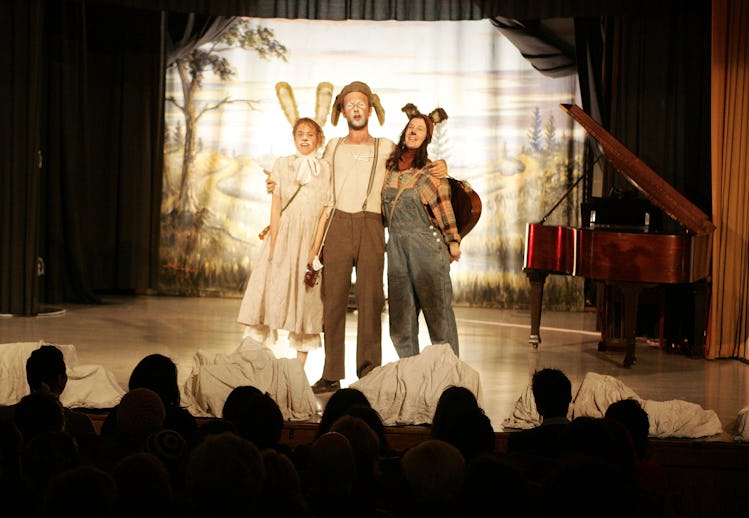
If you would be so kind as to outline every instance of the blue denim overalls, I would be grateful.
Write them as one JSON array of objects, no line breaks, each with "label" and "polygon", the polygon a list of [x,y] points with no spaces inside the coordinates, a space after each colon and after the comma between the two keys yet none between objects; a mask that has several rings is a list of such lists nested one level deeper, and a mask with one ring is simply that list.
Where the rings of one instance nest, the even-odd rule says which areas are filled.
[{"label": "blue denim overalls", "polygon": [[[400,179],[401,185],[413,183],[413,173],[421,175],[415,186],[403,189],[390,218],[392,207],[398,192],[398,188],[388,187],[389,177],[386,181],[382,196],[384,216],[388,227],[389,237],[386,248],[388,264],[388,299],[391,339],[400,358],[417,355],[420,351],[418,339],[419,312],[423,311],[432,344],[449,343],[457,356],[459,351],[457,328],[452,305],[452,290],[450,276],[450,260],[449,251],[439,227],[431,222],[426,210],[420,199],[418,187],[428,180],[428,174],[412,170],[404,171]],[[391,171],[388,175],[399,173]]]}]

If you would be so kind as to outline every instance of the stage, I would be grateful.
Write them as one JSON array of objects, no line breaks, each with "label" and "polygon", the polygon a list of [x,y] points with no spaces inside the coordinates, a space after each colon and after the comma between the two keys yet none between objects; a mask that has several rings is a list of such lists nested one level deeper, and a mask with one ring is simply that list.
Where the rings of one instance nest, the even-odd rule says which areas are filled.
[{"label": "stage", "polygon": [[[639,340],[637,348],[637,362],[631,369],[622,366],[624,352],[620,350],[599,352],[594,312],[545,312],[542,318],[541,343],[537,350],[528,345],[529,316],[527,311],[455,307],[460,339],[460,357],[480,374],[482,404],[496,431],[503,431],[502,422],[509,416],[535,370],[546,367],[560,368],[570,378],[574,392],[588,371],[616,377],[643,398],[658,401],[685,400],[716,411],[725,433],[710,440],[730,440],[738,411],[749,403],[749,365],[735,360],[710,361],[661,350],[655,345]],[[196,351],[200,349],[210,353],[229,353],[239,345],[243,329],[235,320],[240,301],[232,298],[141,296],[105,296],[101,305],[60,305],[63,311],[35,317],[0,317],[0,343],[44,341],[75,346],[81,364],[100,364],[112,373],[125,390],[132,369],[141,358],[153,352],[171,357],[177,363],[181,381],[188,376],[192,368]],[[347,378],[341,382],[343,387],[355,381],[355,312],[348,314],[346,346]],[[310,353],[305,370],[310,383],[320,378],[324,357],[322,349]],[[386,311],[383,315],[383,363],[396,361],[397,357],[387,334],[388,320]],[[282,333],[274,350],[276,356],[295,356]],[[429,344],[426,326],[422,325],[422,346]]]}]

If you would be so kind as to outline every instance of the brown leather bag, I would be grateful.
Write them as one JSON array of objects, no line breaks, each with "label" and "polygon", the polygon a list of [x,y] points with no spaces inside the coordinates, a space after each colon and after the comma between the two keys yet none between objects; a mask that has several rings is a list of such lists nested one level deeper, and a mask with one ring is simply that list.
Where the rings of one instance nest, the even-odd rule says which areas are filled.
[{"label": "brown leather bag", "polygon": [[451,203],[455,217],[458,232],[463,239],[474,227],[480,218],[482,208],[482,204],[479,196],[467,182],[448,177],[451,189]]}]

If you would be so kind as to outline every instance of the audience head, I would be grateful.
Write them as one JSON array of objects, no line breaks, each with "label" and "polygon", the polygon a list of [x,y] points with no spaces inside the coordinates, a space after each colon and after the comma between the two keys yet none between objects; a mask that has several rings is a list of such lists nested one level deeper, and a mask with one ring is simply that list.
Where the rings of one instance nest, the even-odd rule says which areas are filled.
[{"label": "audience head", "polygon": [[172,488],[169,475],[163,463],[155,456],[149,453],[135,453],[125,457],[114,466],[112,473],[117,488],[120,510],[130,516],[144,515],[149,516],[163,516],[167,514],[172,496]]},{"label": "audience head", "polygon": [[448,504],[455,504],[463,486],[465,462],[463,457],[459,450],[445,441],[430,439],[417,444],[405,452],[402,459],[402,467],[404,477],[416,499],[423,502],[442,502]]},{"label": "audience head", "polygon": [[463,456],[467,460],[479,454],[493,451],[495,440],[494,432],[490,420],[479,406],[475,395],[465,387],[452,386],[445,389],[441,395],[436,407],[430,431],[431,438],[445,441],[458,448]]},{"label": "audience head", "polygon": [[46,432],[60,432],[64,430],[65,424],[64,410],[57,396],[49,392],[40,391],[31,393],[23,397],[15,406],[13,414],[14,422],[25,441],[29,441],[39,434]]},{"label": "audience head", "polygon": [[327,432],[315,440],[310,450],[308,462],[309,486],[311,495],[350,495],[353,490],[356,471],[355,456],[349,440],[342,434],[335,432]]},{"label": "audience head", "polygon": [[649,418],[647,413],[636,399],[626,399],[612,403],[605,412],[605,417],[621,424],[628,430],[634,444],[637,453],[640,458],[644,458],[647,454],[648,447],[649,425]]},{"label": "audience head", "polygon": [[344,415],[335,421],[331,427],[330,431],[339,433],[347,438],[354,454],[354,458],[357,471],[357,481],[361,483],[367,483],[373,479],[377,473],[377,463],[379,455],[379,440],[376,434],[363,419],[348,415]]},{"label": "audience head", "polygon": [[253,516],[257,510],[259,497],[263,486],[265,476],[262,458],[258,449],[249,441],[232,433],[226,433],[210,436],[196,446],[190,455],[187,472],[187,493],[190,499],[189,503],[194,516]]},{"label": "audience head", "polygon": [[182,489],[188,453],[188,446],[187,442],[180,433],[170,429],[162,429],[150,434],[146,440],[144,450],[157,458],[163,464],[170,476],[173,490]]},{"label": "audience head", "polygon": [[36,436],[27,443],[24,449],[22,457],[22,469],[23,477],[28,481],[35,492],[41,495],[47,486],[50,479],[56,475],[79,465],[79,454],[77,445],[73,437],[63,431],[43,432]]},{"label": "audience head", "polygon": [[263,393],[254,387],[248,386],[234,388],[227,398],[222,411],[223,418],[232,422],[235,426],[239,435],[251,441],[261,450],[276,446],[280,440],[283,428],[283,415],[278,405],[269,394]]},{"label": "audience head", "polygon": [[253,386],[238,386],[233,389],[226,398],[222,411],[223,418],[231,421],[241,415],[245,410],[250,401],[261,397],[263,392]]},{"label": "audience head", "polygon": [[52,393],[58,396],[63,392],[67,382],[66,366],[62,351],[53,345],[43,345],[31,353],[26,363],[26,373],[27,381],[31,391],[47,390]]},{"label": "audience head", "polygon": [[332,425],[337,419],[346,414],[351,407],[361,405],[370,407],[371,405],[364,393],[357,389],[351,388],[342,388],[333,393],[325,406],[318,428],[316,437],[318,438],[329,431]]},{"label": "audience head", "polygon": [[461,514],[468,516],[489,516],[497,513],[497,504],[501,502],[502,514],[515,517],[520,517],[532,515],[528,509],[529,486],[526,476],[517,468],[513,466],[501,456],[494,453],[483,453],[468,461],[466,466],[462,497]]},{"label": "audience head", "polygon": [[152,433],[162,429],[165,417],[165,409],[161,399],[155,391],[147,388],[135,388],[126,393],[122,398],[117,408],[116,420],[118,432],[126,436],[144,440]]},{"label": "audience head", "polygon": [[20,474],[22,443],[23,440],[20,432],[11,419],[0,418],[0,486],[7,481],[20,479]]},{"label": "audience head", "polygon": [[208,437],[227,432],[239,435],[236,426],[230,420],[223,418],[215,418],[207,421],[201,424],[195,431],[190,438],[190,449],[194,449],[199,444]]},{"label": "audience head", "polygon": [[299,475],[292,461],[285,455],[272,449],[268,449],[261,452],[265,474],[265,480],[261,498],[262,514],[266,516],[289,517],[306,516],[307,505],[303,494]]},{"label": "audience head", "polygon": [[626,429],[620,424],[608,419],[582,416],[571,421],[560,434],[560,450],[563,457],[586,457],[602,459],[627,469],[632,468],[635,460],[635,452],[633,443]]},{"label": "audience head", "polygon": [[359,418],[365,421],[368,426],[372,429],[377,436],[380,446],[380,454],[384,456],[389,456],[393,454],[388,441],[384,424],[380,415],[375,409],[370,406],[359,405],[355,405],[346,410],[346,415]]},{"label": "audience head", "polygon": [[549,368],[545,368],[534,372],[532,379],[532,390],[537,410],[540,416],[544,419],[548,418],[567,417],[569,406],[572,400],[571,384],[569,379],[561,370]]},{"label": "audience head", "polygon": [[41,517],[46,518],[57,518],[63,516],[74,516],[78,518],[105,518],[115,516],[117,496],[117,491],[113,478],[106,472],[92,466],[80,466],[61,473],[51,480],[43,499]]},{"label": "audience head", "polygon": [[450,386],[443,390],[437,403],[431,426],[433,430],[440,427],[444,424],[461,418],[467,414],[479,411],[482,411],[478,404],[477,399],[473,392],[466,388],[461,386]]},{"label": "audience head", "polygon": [[560,508],[570,502],[571,495],[579,495],[569,507],[569,512],[577,517],[591,518],[603,516],[618,518],[630,518],[636,516],[637,488],[636,481],[631,470],[627,470],[616,464],[600,458],[580,456],[563,459],[546,477],[542,490],[542,516],[554,516],[560,514]]},{"label": "audience head", "polygon": [[129,390],[140,388],[147,388],[157,393],[161,397],[164,407],[177,407],[180,403],[180,396],[177,373],[177,368],[174,362],[169,358],[160,354],[152,354],[145,357],[136,365],[131,374],[129,381]]}]

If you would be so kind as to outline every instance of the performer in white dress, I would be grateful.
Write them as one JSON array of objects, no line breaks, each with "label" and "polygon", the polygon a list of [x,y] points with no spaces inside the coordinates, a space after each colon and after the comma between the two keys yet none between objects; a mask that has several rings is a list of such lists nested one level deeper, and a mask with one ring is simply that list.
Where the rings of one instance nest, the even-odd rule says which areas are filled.
[{"label": "performer in white dress", "polygon": [[290,345],[297,349],[297,356],[304,365],[308,351],[321,346],[322,319],[322,302],[319,282],[310,287],[305,284],[304,279],[309,257],[314,256],[321,241],[325,218],[321,218],[333,204],[330,167],[327,161],[316,156],[316,152],[325,140],[320,124],[309,118],[302,118],[295,121],[293,133],[297,154],[276,159],[270,176],[275,183],[272,199],[270,229],[252,269],[237,321],[247,326],[243,340],[259,345],[270,345],[276,341],[276,329],[288,330]]}]

